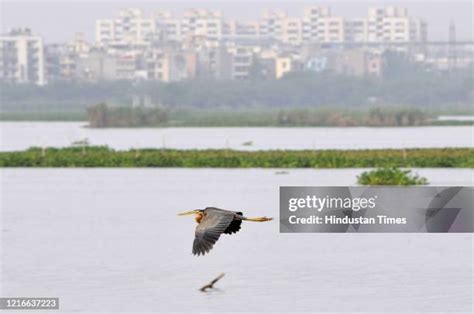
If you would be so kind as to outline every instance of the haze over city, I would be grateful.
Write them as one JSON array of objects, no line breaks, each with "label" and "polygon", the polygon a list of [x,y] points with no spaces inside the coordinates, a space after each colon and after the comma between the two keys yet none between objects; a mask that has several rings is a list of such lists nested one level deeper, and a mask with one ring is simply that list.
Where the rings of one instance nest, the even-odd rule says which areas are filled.
[{"label": "haze over city", "polygon": [[146,14],[158,10],[168,10],[178,15],[188,8],[198,8],[220,10],[225,17],[243,20],[250,20],[259,18],[265,9],[279,9],[287,12],[289,16],[301,16],[305,7],[312,5],[321,5],[328,6],[332,9],[332,13],[347,18],[357,18],[366,16],[368,6],[375,6],[398,5],[407,8],[410,15],[425,20],[429,27],[428,40],[447,40],[449,23],[453,21],[456,25],[457,40],[472,40],[473,36],[472,1],[340,1],[309,1],[287,2],[263,1],[244,5],[240,2],[234,1],[180,1],[176,2],[166,1],[121,1],[117,2],[103,1],[98,2],[86,1],[69,1],[65,2],[51,1],[1,1],[1,32],[5,33],[10,29],[18,27],[30,27],[34,33],[43,37],[45,42],[61,42],[70,41],[77,32],[83,32],[87,40],[94,41],[95,19],[113,17],[119,9],[130,7],[141,8]]}]

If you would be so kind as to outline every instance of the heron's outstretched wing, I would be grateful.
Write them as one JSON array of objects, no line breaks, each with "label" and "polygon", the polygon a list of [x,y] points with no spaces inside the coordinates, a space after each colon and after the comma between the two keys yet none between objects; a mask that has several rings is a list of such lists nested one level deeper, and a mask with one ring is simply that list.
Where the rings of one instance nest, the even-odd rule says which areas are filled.
[{"label": "heron's outstretched wing", "polygon": [[[234,219],[230,224],[226,230],[223,232],[226,234],[231,234],[236,233],[240,230],[242,222],[242,219],[235,219],[234,217]],[[240,216],[243,216],[243,213],[241,212],[233,212]]]},{"label": "heron's outstretched wing", "polygon": [[204,216],[198,226],[196,227],[194,243],[193,244],[193,254],[198,255],[203,255],[211,250],[213,246],[217,241],[222,233],[227,229],[234,219],[235,214],[229,211],[222,210],[215,208],[207,208],[204,212]]}]

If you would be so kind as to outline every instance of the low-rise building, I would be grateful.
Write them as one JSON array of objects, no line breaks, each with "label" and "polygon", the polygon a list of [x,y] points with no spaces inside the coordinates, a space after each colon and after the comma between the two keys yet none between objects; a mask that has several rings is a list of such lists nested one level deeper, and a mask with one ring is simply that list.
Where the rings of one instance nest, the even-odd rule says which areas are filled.
[{"label": "low-rise building", "polygon": [[168,52],[156,50],[149,54],[146,59],[146,69],[147,73],[146,78],[151,80],[155,80],[165,82],[170,82],[179,81],[196,77],[197,69],[197,55],[193,52]]},{"label": "low-rise building", "polygon": [[328,69],[338,74],[363,77],[364,76],[380,76],[383,69],[383,59],[381,54],[367,51],[362,49],[348,49],[342,51],[336,52],[328,55]]},{"label": "low-rise building", "polygon": [[220,45],[215,47],[204,47],[197,52],[197,67],[196,76],[200,78],[227,79],[231,79],[232,73],[232,54],[228,51],[227,47],[223,45]]},{"label": "low-rise building", "polygon": [[231,55],[231,79],[241,80],[246,79],[250,77],[251,68],[254,60],[254,48],[250,46],[234,46],[230,47],[229,51]]},{"label": "low-rise building", "polygon": [[277,57],[275,60],[275,78],[278,79],[282,78],[284,75],[292,71],[292,59],[289,57]]}]

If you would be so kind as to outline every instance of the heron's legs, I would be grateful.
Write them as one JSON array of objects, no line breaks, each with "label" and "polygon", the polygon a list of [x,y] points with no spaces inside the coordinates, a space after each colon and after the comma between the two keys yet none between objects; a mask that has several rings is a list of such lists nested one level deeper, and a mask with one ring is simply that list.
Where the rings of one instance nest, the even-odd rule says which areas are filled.
[{"label": "heron's legs", "polygon": [[266,216],[262,217],[243,217],[243,220],[257,222],[263,222],[270,221],[274,218],[265,217]]}]

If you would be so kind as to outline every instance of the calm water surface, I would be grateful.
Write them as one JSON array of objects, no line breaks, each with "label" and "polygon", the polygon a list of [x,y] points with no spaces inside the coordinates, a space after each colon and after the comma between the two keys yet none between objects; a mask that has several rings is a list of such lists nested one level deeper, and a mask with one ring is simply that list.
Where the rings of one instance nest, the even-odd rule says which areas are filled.
[{"label": "calm water surface", "polygon": [[440,116],[436,119],[438,120],[443,121],[474,121],[474,116],[470,115],[448,115],[444,116]]},{"label": "calm water surface", "polygon": [[[278,217],[278,188],[282,185],[352,185],[362,169],[328,170],[291,170],[285,175],[276,175],[275,170],[240,169],[1,169],[0,257],[0,296],[59,296],[62,311],[111,312],[118,311],[141,312],[201,311],[210,312],[244,311],[249,312],[276,311],[286,312],[347,311],[376,312],[386,311],[415,312],[427,311],[472,313],[473,304],[473,234],[280,234],[277,221],[261,224],[244,222],[241,232],[231,236],[225,234],[208,256],[197,257],[190,255],[195,224],[191,217],[177,217],[176,212],[213,205],[243,211],[248,215],[264,215]],[[473,185],[474,171],[461,169],[418,169],[418,173],[437,185]],[[205,294],[197,289],[221,272],[227,274],[217,285],[219,290]]]},{"label": "calm water surface", "polygon": [[[146,148],[158,148],[162,147],[184,149],[230,148],[244,150],[283,149],[339,149],[440,147],[474,147],[474,127],[469,126],[441,127],[372,128],[359,127],[355,128],[143,128],[121,129],[95,129],[85,128],[86,123],[70,122],[0,122],[1,142],[0,151],[22,150],[34,146],[53,146],[57,147],[70,146],[73,142],[87,138],[91,145],[107,145],[115,149]],[[243,144],[251,141],[251,145]]]}]

